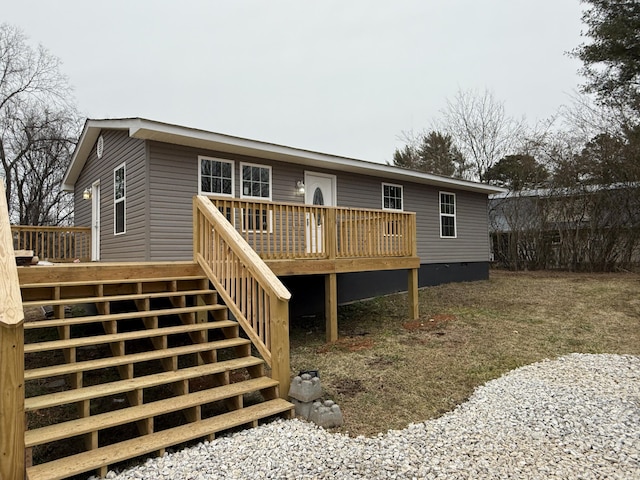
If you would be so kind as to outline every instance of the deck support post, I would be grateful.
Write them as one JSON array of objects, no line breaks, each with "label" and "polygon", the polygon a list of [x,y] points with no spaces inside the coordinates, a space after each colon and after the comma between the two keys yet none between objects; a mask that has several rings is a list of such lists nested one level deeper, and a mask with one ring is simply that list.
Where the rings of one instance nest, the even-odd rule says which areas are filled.
[{"label": "deck support post", "polygon": [[326,339],[327,343],[335,342],[338,338],[338,326],[337,303],[337,276],[335,273],[331,273],[325,276],[325,309],[326,331]]},{"label": "deck support post", "polygon": [[417,320],[419,317],[419,310],[418,287],[418,269],[409,269],[408,272],[408,293],[409,311],[409,315],[412,320]]},{"label": "deck support post", "polygon": [[291,372],[290,371],[290,353],[289,330],[289,315],[288,302],[272,297],[270,303],[271,352],[271,357],[272,379],[279,381],[279,397],[287,400],[289,392]]}]

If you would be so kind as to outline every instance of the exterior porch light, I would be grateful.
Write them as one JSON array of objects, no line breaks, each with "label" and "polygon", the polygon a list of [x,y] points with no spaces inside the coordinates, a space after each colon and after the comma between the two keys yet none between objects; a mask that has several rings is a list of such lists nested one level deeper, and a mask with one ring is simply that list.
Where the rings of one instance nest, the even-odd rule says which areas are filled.
[{"label": "exterior porch light", "polygon": [[304,195],[305,191],[305,185],[303,181],[302,180],[298,180],[296,183],[296,190],[299,195]]},{"label": "exterior porch light", "polygon": [[89,200],[92,198],[92,194],[90,189],[89,188],[85,188],[85,189],[83,192],[83,199],[85,200]]}]

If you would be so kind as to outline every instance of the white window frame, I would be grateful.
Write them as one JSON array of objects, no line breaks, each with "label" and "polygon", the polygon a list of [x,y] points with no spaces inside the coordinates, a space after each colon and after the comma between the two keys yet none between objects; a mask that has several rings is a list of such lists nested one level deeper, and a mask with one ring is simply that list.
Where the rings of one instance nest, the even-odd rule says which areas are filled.
[{"label": "white window frame", "polygon": [[[392,211],[404,211],[404,192],[403,185],[388,183],[384,182],[381,184],[382,204],[382,209]],[[400,209],[394,208],[385,207],[385,186],[389,187],[400,188],[400,195],[401,207]]]},{"label": "white window frame", "polygon": [[[113,200],[114,214],[113,218],[114,232],[114,236],[126,234],[126,199],[127,195],[126,168],[126,162],[117,166],[113,171]],[[124,192],[122,198],[116,198],[117,193],[116,186],[116,173],[122,169],[123,171],[123,190]],[[118,219],[117,211],[119,203],[123,203],[123,231],[117,231]]]},{"label": "white window frame", "polygon": [[[273,190],[272,171],[272,167],[269,165],[245,162],[240,162],[239,178],[240,198],[261,201],[272,201]],[[267,197],[248,195],[250,194],[244,194],[244,180],[243,171],[244,167],[255,167],[267,169],[269,174],[269,196]],[[241,229],[243,232],[266,233],[273,233],[273,213],[271,209],[268,205],[260,206],[261,211],[264,210],[267,212],[267,216],[266,220],[267,224],[267,228],[263,229],[261,224],[259,228],[255,228],[255,224],[252,228],[248,228],[247,221],[249,217],[246,217],[245,209],[240,209],[241,219]],[[255,212],[252,212],[252,218],[255,218]]]},{"label": "white window frame", "polygon": [[[257,163],[240,162],[240,177],[239,181],[240,185],[240,198],[248,198],[252,199],[268,201],[272,201],[273,192],[272,169],[271,165],[255,164]],[[268,170],[269,176],[269,196],[267,197],[248,195],[250,194],[244,194],[244,186],[243,184],[244,180],[243,171],[244,167],[253,167],[264,168]]]},{"label": "white window frame", "polygon": [[[233,198],[235,195],[235,162],[231,160],[220,158],[204,156],[198,156],[198,193],[202,195],[211,196],[216,196]],[[230,164],[231,168],[231,194],[224,193],[202,191],[202,161],[209,161],[225,163]]]},{"label": "white window frame", "polygon": [[[447,239],[457,238],[457,234],[458,230],[457,225],[457,201],[456,194],[451,192],[443,191],[438,192],[438,202],[439,222],[440,238]],[[451,195],[453,199],[454,214],[446,213],[442,213],[442,195]],[[443,217],[449,218],[453,218],[454,235],[443,235],[443,226],[442,221]]]}]

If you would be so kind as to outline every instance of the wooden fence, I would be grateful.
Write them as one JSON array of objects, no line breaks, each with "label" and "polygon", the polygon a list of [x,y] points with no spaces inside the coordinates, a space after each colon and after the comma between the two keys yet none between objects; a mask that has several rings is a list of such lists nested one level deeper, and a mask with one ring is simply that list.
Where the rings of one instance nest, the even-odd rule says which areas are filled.
[{"label": "wooden fence", "polygon": [[53,262],[71,262],[77,259],[83,262],[91,260],[91,227],[25,226],[19,226],[13,225],[11,229],[14,250],[30,250],[42,260],[47,260]]},{"label": "wooden fence", "polygon": [[211,280],[219,294],[272,370],[272,378],[280,382],[280,394],[285,398],[288,393],[290,380],[289,351],[289,319],[288,302],[291,295],[281,282],[252,248],[234,228],[220,211],[204,196],[195,196],[193,203],[193,223],[194,261],[200,264]]}]

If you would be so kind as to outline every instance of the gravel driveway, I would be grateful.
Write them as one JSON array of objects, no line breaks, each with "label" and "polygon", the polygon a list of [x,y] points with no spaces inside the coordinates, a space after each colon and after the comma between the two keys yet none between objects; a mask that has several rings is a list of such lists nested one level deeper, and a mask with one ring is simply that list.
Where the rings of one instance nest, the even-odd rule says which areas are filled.
[{"label": "gravel driveway", "polygon": [[640,356],[572,354],[552,361],[545,361],[517,369],[478,388],[468,401],[444,416],[372,438],[353,438],[340,434],[331,434],[311,424],[296,420],[278,421],[148,461],[142,465],[119,473],[109,472],[107,478],[119,479],[422,479],[640,479]]}]

